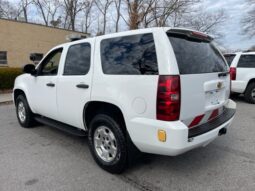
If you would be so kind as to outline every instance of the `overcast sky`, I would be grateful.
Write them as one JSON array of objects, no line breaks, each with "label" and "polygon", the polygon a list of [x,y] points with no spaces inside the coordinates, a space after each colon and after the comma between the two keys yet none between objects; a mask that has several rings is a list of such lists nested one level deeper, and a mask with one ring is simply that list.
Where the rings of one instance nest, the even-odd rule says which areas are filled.
[{"label": "overcast sky", "polygon": [[228,17],[227,21],[226,22],[221,29],[224,33],[224,36],[222,40],[223,41],[223,45],[227,48],[234,49],[247,49],[251,47],[253,45],[255,45],[255,37],[253,38],[248,37],[243,34],[242,33],[240,21],[242,18],[246,13],[250,6],[245,3],[245,0],[204,0],[203,6],[208,10],[206,11],[216,11],[220,9],[224,9]]}]

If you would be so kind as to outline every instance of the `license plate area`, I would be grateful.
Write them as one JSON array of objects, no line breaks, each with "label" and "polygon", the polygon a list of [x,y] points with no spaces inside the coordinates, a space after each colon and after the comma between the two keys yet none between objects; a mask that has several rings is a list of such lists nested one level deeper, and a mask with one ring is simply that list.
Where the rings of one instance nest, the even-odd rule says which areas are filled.
[{"label": "license plate area", "polygon": [[207,108],[209,106],[213,106],[221,104],[224,100],[223,90],[210,90],[212,91],[207,91],[206,94],[206,104]]}]

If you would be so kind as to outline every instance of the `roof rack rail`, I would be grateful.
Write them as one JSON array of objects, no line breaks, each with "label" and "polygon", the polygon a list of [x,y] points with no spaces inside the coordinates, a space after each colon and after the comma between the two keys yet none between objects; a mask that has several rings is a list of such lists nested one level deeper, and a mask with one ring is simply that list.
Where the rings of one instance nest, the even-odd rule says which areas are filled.
[{"label": "roof rack rail", "polygon": [[83,39],[87,38],[87,36],[85,35],[73,33],[71,34],[70,34],[66,36],[66,40],[71,42]]}]

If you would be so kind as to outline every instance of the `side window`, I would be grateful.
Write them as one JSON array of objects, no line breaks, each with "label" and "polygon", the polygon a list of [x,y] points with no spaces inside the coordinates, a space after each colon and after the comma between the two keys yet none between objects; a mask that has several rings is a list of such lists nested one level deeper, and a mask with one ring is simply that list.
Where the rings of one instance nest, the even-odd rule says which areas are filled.
[{"label": "side window", "polygon": [[238,67],[243,68],[255,68],[255,55],[242,55],[240,58],[239,62],[238,63]]},{"label": "side window", "polygon": [[147,34],[143,34],[128,36],[114,38],[102,40],[101,45],[101,60],[103,72],[106,74],[111,74],[134,75],[154,75],[158,74],[158,68],[157,59],[154,41],[153,34],[149,33]]},{"label": "side window", "polygon": [[58,69],[59,64],[63,48],[52,51],[45,59],[44,59],[40,65],[39,73],[37,74],[42,75],[57,75]]},{"label": "side window", "polygon": [[87,74],[90,68],[90,67],[91,47],[89,43],[80,43],[82,44],[78,44],[70,46],[66,58],[64,70],[64,74],[62,75],[83,75]]},{"label": "side window", "polygon": [[7,65],[7,51],[0,51],[0,64]]}]

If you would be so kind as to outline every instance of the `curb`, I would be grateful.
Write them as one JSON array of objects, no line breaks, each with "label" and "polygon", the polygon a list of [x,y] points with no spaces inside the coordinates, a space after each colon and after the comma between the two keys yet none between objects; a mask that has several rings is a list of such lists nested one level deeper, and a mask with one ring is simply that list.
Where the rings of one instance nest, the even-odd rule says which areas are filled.
[{"label": "curb", "polygon": [[8,105],[13,104],[13,101],[9,100],[11,101],[8,101],[0,102],[0,106],[4,105]]}]

